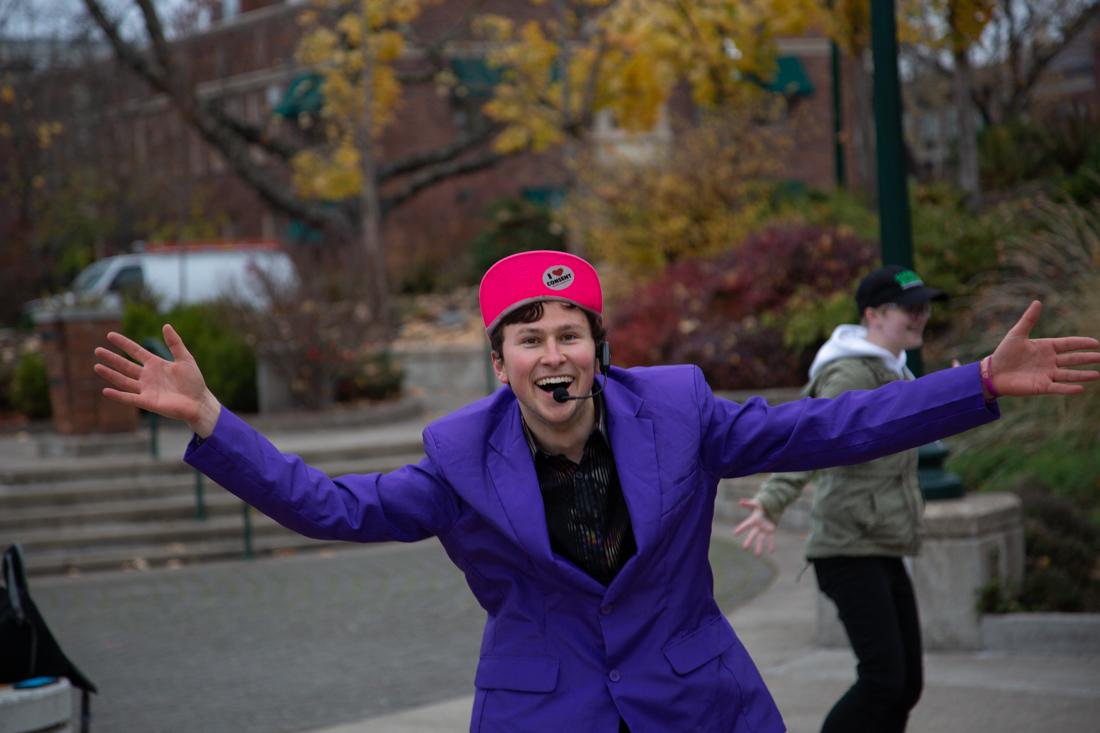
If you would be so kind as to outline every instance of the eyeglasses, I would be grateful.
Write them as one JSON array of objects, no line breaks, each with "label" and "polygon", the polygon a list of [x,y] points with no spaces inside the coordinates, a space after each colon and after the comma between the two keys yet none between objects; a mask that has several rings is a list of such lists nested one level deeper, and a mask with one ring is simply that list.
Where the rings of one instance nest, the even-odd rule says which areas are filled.
[{"label": "eyeglasses", "polygon": [[903,305],[895,303],[889,303],[885,304],[885,309],[896,309],[905,312],[909,317],[914,318],[929,316],[932,310],[932,306],[931,302],[926,302],[915,304]]}]

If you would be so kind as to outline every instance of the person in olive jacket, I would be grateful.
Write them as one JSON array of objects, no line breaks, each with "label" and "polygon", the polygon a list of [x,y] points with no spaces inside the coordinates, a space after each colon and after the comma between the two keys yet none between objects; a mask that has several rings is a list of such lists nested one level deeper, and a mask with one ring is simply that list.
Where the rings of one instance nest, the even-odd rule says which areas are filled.
[{"label": "person in olive jacket", "polygon": [[[814,472],[777,473],[770,476],[753,498],[740,502],[753,513],[734,530],[738,534],[747,531],[744,547],[755,546],[758,555],[765,542],[773,548],[775,524],[787,507],[797,499],[808,482],[816,476],[806,556],[813,565],[820,590],[834,602],[858,661],[856,681],[827,714],[821,731],[901,731],[920,696],[923,683],[921,641],[917,606],[913,586],[901,558],[917,554],[921,544],[923,499],[917,478],[917,448],[863,463]],[[906,365],[906,349],[920,348],[933,301],[946,297],[940,291],[927,287],[912,270],[890,265],[874,271],[861,281],[855,298],[862,324],[838,326],[814,358],[804,396],[831,398],[852,390],[871,390],[891,382],[915,379]]]}]

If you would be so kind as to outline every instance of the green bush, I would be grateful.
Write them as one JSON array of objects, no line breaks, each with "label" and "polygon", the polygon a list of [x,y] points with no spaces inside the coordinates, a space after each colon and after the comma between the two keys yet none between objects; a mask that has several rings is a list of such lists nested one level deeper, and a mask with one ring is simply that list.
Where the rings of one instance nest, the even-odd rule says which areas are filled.
[{"label": "green bush", "polygon": [[0,413],[14,411],[14,406],[11,399],[12,387],[12,382],[14,378],[15,369],[17,362],[15,359],[4,359],[0,354]]},{"label": "green bush", "polygon": [[704,258],[686,259],[667,267],[657,279],[636,288],[609,308],[614,360],[623,366],[693,362],[701,367],[712,387],[723,389],[749,389],[803,384],[813,349],[837,323],[856,316],[851,294],[857,279],[872,268],[875,250],[870,243],[832,228],[794,225],[777,227],[755,234],[731,251]]},{"label": "green bush", "polygon": [[1029,476],[1017,488],[1023,503],[1026,555],[1025,579],[1016,598],[1019,608],[1028,611],[1091,612],[1100,610],[1100,580],[1093,577],[1100,550],[1100,527],[1083,517],[1074,503],[1053,493],[1048,483]]},{"label": "green bush", "polygon": [[771,210],[767,216],[769,227],[775,222],[795,222],[815,226],[832,228],[851,233],[864,240],[877,241],[879,237],[879,220],[876,212],[865,204],[854,194],[840,189],[825,191],[817,189],[799,189],[778,183],[770,196]]},{"label": "green bush", "polygon": [[[1026,477],[1041,477],[1043,485],[1050,487],[1050,491],[1062,499],[1072,502],[1083,516],[1092,518],[1100,527],[1100,453],[1083,447],[1074,440],[1075,436],[1060,435],[1039,443],[1023,446],[1015,441],[995,442],[983,441],[964,450],[956,451],[948,461],[948,468],[959,475],[968,491],[997,491]],[[996,431],[999,426],[993,425],[983,430]]]},{"label": "green bush", "polygon": [[1011,209],[1007,206],[974,213],[966,206],[964,194],[954,186],[940,185],[914,187],[911,192],[914,261],[917,270],[926,282],[954,297],[971,296],[978,278],[996,267],[1000,243],[1014,231],[1015,217],[1009,215]]},{"label": "green bush", "polygon": [[470,245],[471,265],[469,276],[470,282],[476,283],[487,269],[498,260],[506,256],[522,251],[543,249],[554,250],[565,250],[564,230],[554,218],[552,210],[547,206],[536,204],[521,198],[501,198],[489,206],[487,213],[488,224],[485,229],[473,239]]},{"label": "green bush", "polygon": [[[1001,208],[976,213],[968,209],[962,192],[946,183],[927,186],[912,186],[909,193],[915,268],[925,281],[953,296],[969,295],[974,279],[996,265],[999,242],[1013,230],[1012,218]],[[772,221],[804,223],[808,225],[833,228],[876,243],[881,239],[877,213],[845,191],[824,192],[809,189],[805,193],[773,196],[774,207],[770,215]]]},{"label": "green bush", "polygon": [[1100,192],[1100,143],[1095,134],[1098,121],[1094,110],[1069,114],[1049,115],[1032,119],[1017,119],[984,129],[979,135],[979,161],[983,186],[990,191],[1008,191],[1024,187],[1039,187],[1052,194],[1057,193],[1083,204],[1095,199]]},{"label": "green bush", "polygon": [[22,356],[16,366],[11,380],[9,396],[12,406],[19,412],[31,419],[49,418],[52,413],[49,394],[49,385],[45,360],[39,352],[26,352]]},{"label": "green bush", "polygon": [[203,304],[177,307],[162,316],[150,304],[142,302],[128,302],[125,307],[123,318],[123,331],[140,343],[148,338],[163,344],[161,326],[165,321],[173,325],[202,369],[207,386],[227,408],[240,412],[255,412],[258,407],[258,396],[256,384],[256,361],[253,349],[232,327],[222,307],[217,304]]}]

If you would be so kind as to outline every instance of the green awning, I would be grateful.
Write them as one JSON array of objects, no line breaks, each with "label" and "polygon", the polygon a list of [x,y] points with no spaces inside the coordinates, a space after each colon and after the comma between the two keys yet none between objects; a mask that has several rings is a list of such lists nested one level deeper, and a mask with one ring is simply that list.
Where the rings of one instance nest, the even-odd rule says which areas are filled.
[{"label": "green awning", "polygon": [[296,75],[292,78],[282,99],[273,109],[273,113],[292,120],[302,114],[316,114],[320,112],[323,102],[323,77],[317,72],[305,72]]},{"label": "green awning", "polygon": [[551,209],[557,209],[561,207],[565,199],[565,189],[559,186],[553,186],[549,187],[524,187],[521,192],[521,197],[528,202]]},{"label": "green awning", "polygon": [[458,87],[462,92],[462,96],[479,99],[488,99],[492,94],[492,90],[502,79],[502,69],[490,66],[484,57],[457,57],[450,60],[451,69],[458,82]]},{"label": "green awning", "polygon": [[776,73],[772,79],[763,83],[764,89],[789,96],[808,96],[814,93],[814,87],[807,74],[800,59],[794,56],[779,56],[776,61]]}]

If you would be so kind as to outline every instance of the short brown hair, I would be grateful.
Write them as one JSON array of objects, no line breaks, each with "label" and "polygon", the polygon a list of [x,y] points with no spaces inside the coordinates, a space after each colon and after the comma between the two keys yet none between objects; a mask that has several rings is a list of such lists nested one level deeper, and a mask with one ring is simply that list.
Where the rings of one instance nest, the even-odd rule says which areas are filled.
[{"label": "short brown hair", "polygon": [[[520,323],[534,323],[543,317],[545,301],[537,301],[521,307],[506,315],[495,327],[489,336],[491,350],[503,360],[502,344],[503,340],[503,331],[505,326]],[[588,321],[593,339],[597,344],[606,339],[606,330],[603,325],[601,317],[587,310],[581,309],[577,305],[562,302],[565,307],[580,309],[585,315]]]}]

